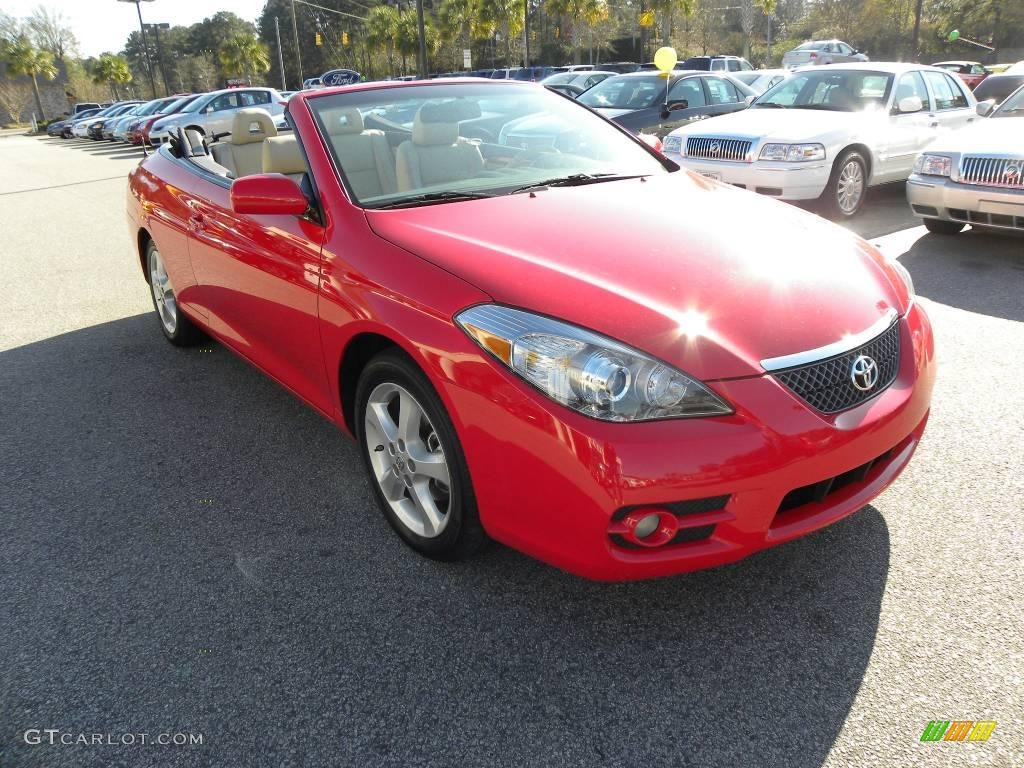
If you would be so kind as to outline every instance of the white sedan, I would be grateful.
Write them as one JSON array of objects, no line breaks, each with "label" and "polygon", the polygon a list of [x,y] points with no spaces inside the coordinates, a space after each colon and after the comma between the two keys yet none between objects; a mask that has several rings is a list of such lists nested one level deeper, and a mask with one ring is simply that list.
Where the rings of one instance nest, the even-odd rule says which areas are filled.
[{"label": "white sedan", "polygon": [[242,87],[225,89],[208,93],[197,98],[178,112],[167,116],[155,122],[150,130],[150,141],[155,144],[169,140],[170,134],[180,127],[195,129],[209,137],[230,133],[235,113],[239,108],[258,107],[275,116],[282,114],[286,100],[276,89],[264,87]]},{"label": "white sedan", "polygon": [[749,109],[680,127],[664,138],[663,151],[672,160],[703,175],[784,200],[822,200],[829,212],[840,218],[852,216],[862,207],[867,187],[909,178],[916,156],[938,136],[979,119],[975,97],[956,76],[938,68],[913,64],[860,63],[801,69],[760,96]]}]

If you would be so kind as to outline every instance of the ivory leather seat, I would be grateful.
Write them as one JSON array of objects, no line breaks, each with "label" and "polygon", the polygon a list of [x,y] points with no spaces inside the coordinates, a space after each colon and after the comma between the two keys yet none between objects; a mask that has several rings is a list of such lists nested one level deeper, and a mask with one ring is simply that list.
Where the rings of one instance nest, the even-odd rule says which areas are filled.
[{"label": "ivory leather seat", "polygon": [[233,178],[262,173],[263,168],[263,141],[278,135],[272,116],[265,110],[254,108],[239,109],[233,119],[230,141],[216,142],[209,147],[215,161],[229,171],[229,175]]},{"label": "ivory leather seat", "polygon": [[397,156],[397,178],[399,191],[407,191],[480,176],[484,169],[484,162],[478,145],[459,135],[459,121],[471,117],[461,99],[437,104],[427,104],[420,108],[414,119],[411,140],[404,142],[399,146]]},{"label": "ivory leather seat", "polygon": [[397,192],[394,157],[383,131],[366,129],[360,111],[355,108],[326,109],[321,113],[330,141],[342,170],[357,198],[364,199]]},{"label": "ivory leather seat", "polygon": [[302,177],[306,170],[306,164],[296,139],[292,134],[266,138],[262,145],[262,173],[279,173],[287,176],[297,183],[301,182]]}]

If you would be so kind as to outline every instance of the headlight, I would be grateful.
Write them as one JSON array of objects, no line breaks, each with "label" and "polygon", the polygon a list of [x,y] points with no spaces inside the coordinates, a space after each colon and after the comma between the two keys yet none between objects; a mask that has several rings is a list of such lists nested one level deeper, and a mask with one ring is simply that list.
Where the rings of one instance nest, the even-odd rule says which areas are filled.
[{"label": "headlight", "polygon": [[663,152],[667,153],[669,152],[679,154],[681,154],[682,142],[682,137],[670,135],[663,140]]},{"label": "headlight", "polygon": [[950,157],[942,155],[923,153],[916,160],[914,166],[913,171],[918,174],[948,177],[951,175],[952,161]]},{"label": "headlight", "polygon": [[628,421],[720,415],[732,413],[730,406],[699,382],[666,364],[599,334],[562,322],[523,311],[495,305],[478,305],[459,313],[455,319],[474,341],[517,374],[552,399],[587,416],[608,421]]},{"label": "headlight", "polygon": [[820,160],[825,159],[825,150],[823,145],[818,143],[790,144],[769,143],[763,146],[760,153],[760,159],[765,160],[789,162],[800,162]]}]

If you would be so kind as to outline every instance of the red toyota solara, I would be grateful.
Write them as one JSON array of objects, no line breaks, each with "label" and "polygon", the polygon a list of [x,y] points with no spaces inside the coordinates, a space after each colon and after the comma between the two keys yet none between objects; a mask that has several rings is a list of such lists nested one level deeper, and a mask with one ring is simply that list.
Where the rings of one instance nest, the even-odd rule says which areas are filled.
[{"label": "red toyota solara", "polygon": [[572,573],[606,581],[655,577],[726,563],[828,525],[862,507],[892,482],[908,463],[925,429],[936,366],[932,330],[905,269],[854,235],[804,211],[682,171],[636,138],[572,100],[530,83],[465,80],[368,84],[296,94],[287,105],[288,132],[260,109],[237,110],[229,140],[210,143],[188,126],[131,172],[128,200],[130,230],[163,333],[173,345],[191,345],[207,332],[356,438],[380,508],[395,531],[415,550],[436,560],[466,557],[490,537]]}]

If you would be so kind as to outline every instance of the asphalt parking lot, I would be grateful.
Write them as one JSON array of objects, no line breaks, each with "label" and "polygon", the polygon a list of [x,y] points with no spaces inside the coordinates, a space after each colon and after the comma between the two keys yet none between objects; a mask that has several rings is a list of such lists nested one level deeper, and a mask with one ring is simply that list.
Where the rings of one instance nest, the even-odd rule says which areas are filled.
[{"label": "asphalt parking lot", "polygon": [[[399,543],[373,505],[354,447],[327,422],[219,346],[180,351],[162,340],[124,221],[125,176],[141,152],[107,143],[7,136],[0,143],[0,766],[780,766],[1024,766],[1024,353],[1024,240],[970,231],[955,239],[927,235],[908,214],[900,186],[877,191],[853,228],[907,265],[934,322],[941,365],[929,430],[906,474],[870,506],[824,531],[726,567],[654,582],[610,585],[581,581],[497,545],[464,564],[446,565],[422,560]],[[201,746],[25,744],[29,728],[75,734],[202,733]],[[997,720],[985,743],[919,742],[927,723],[934,720]]]}]

